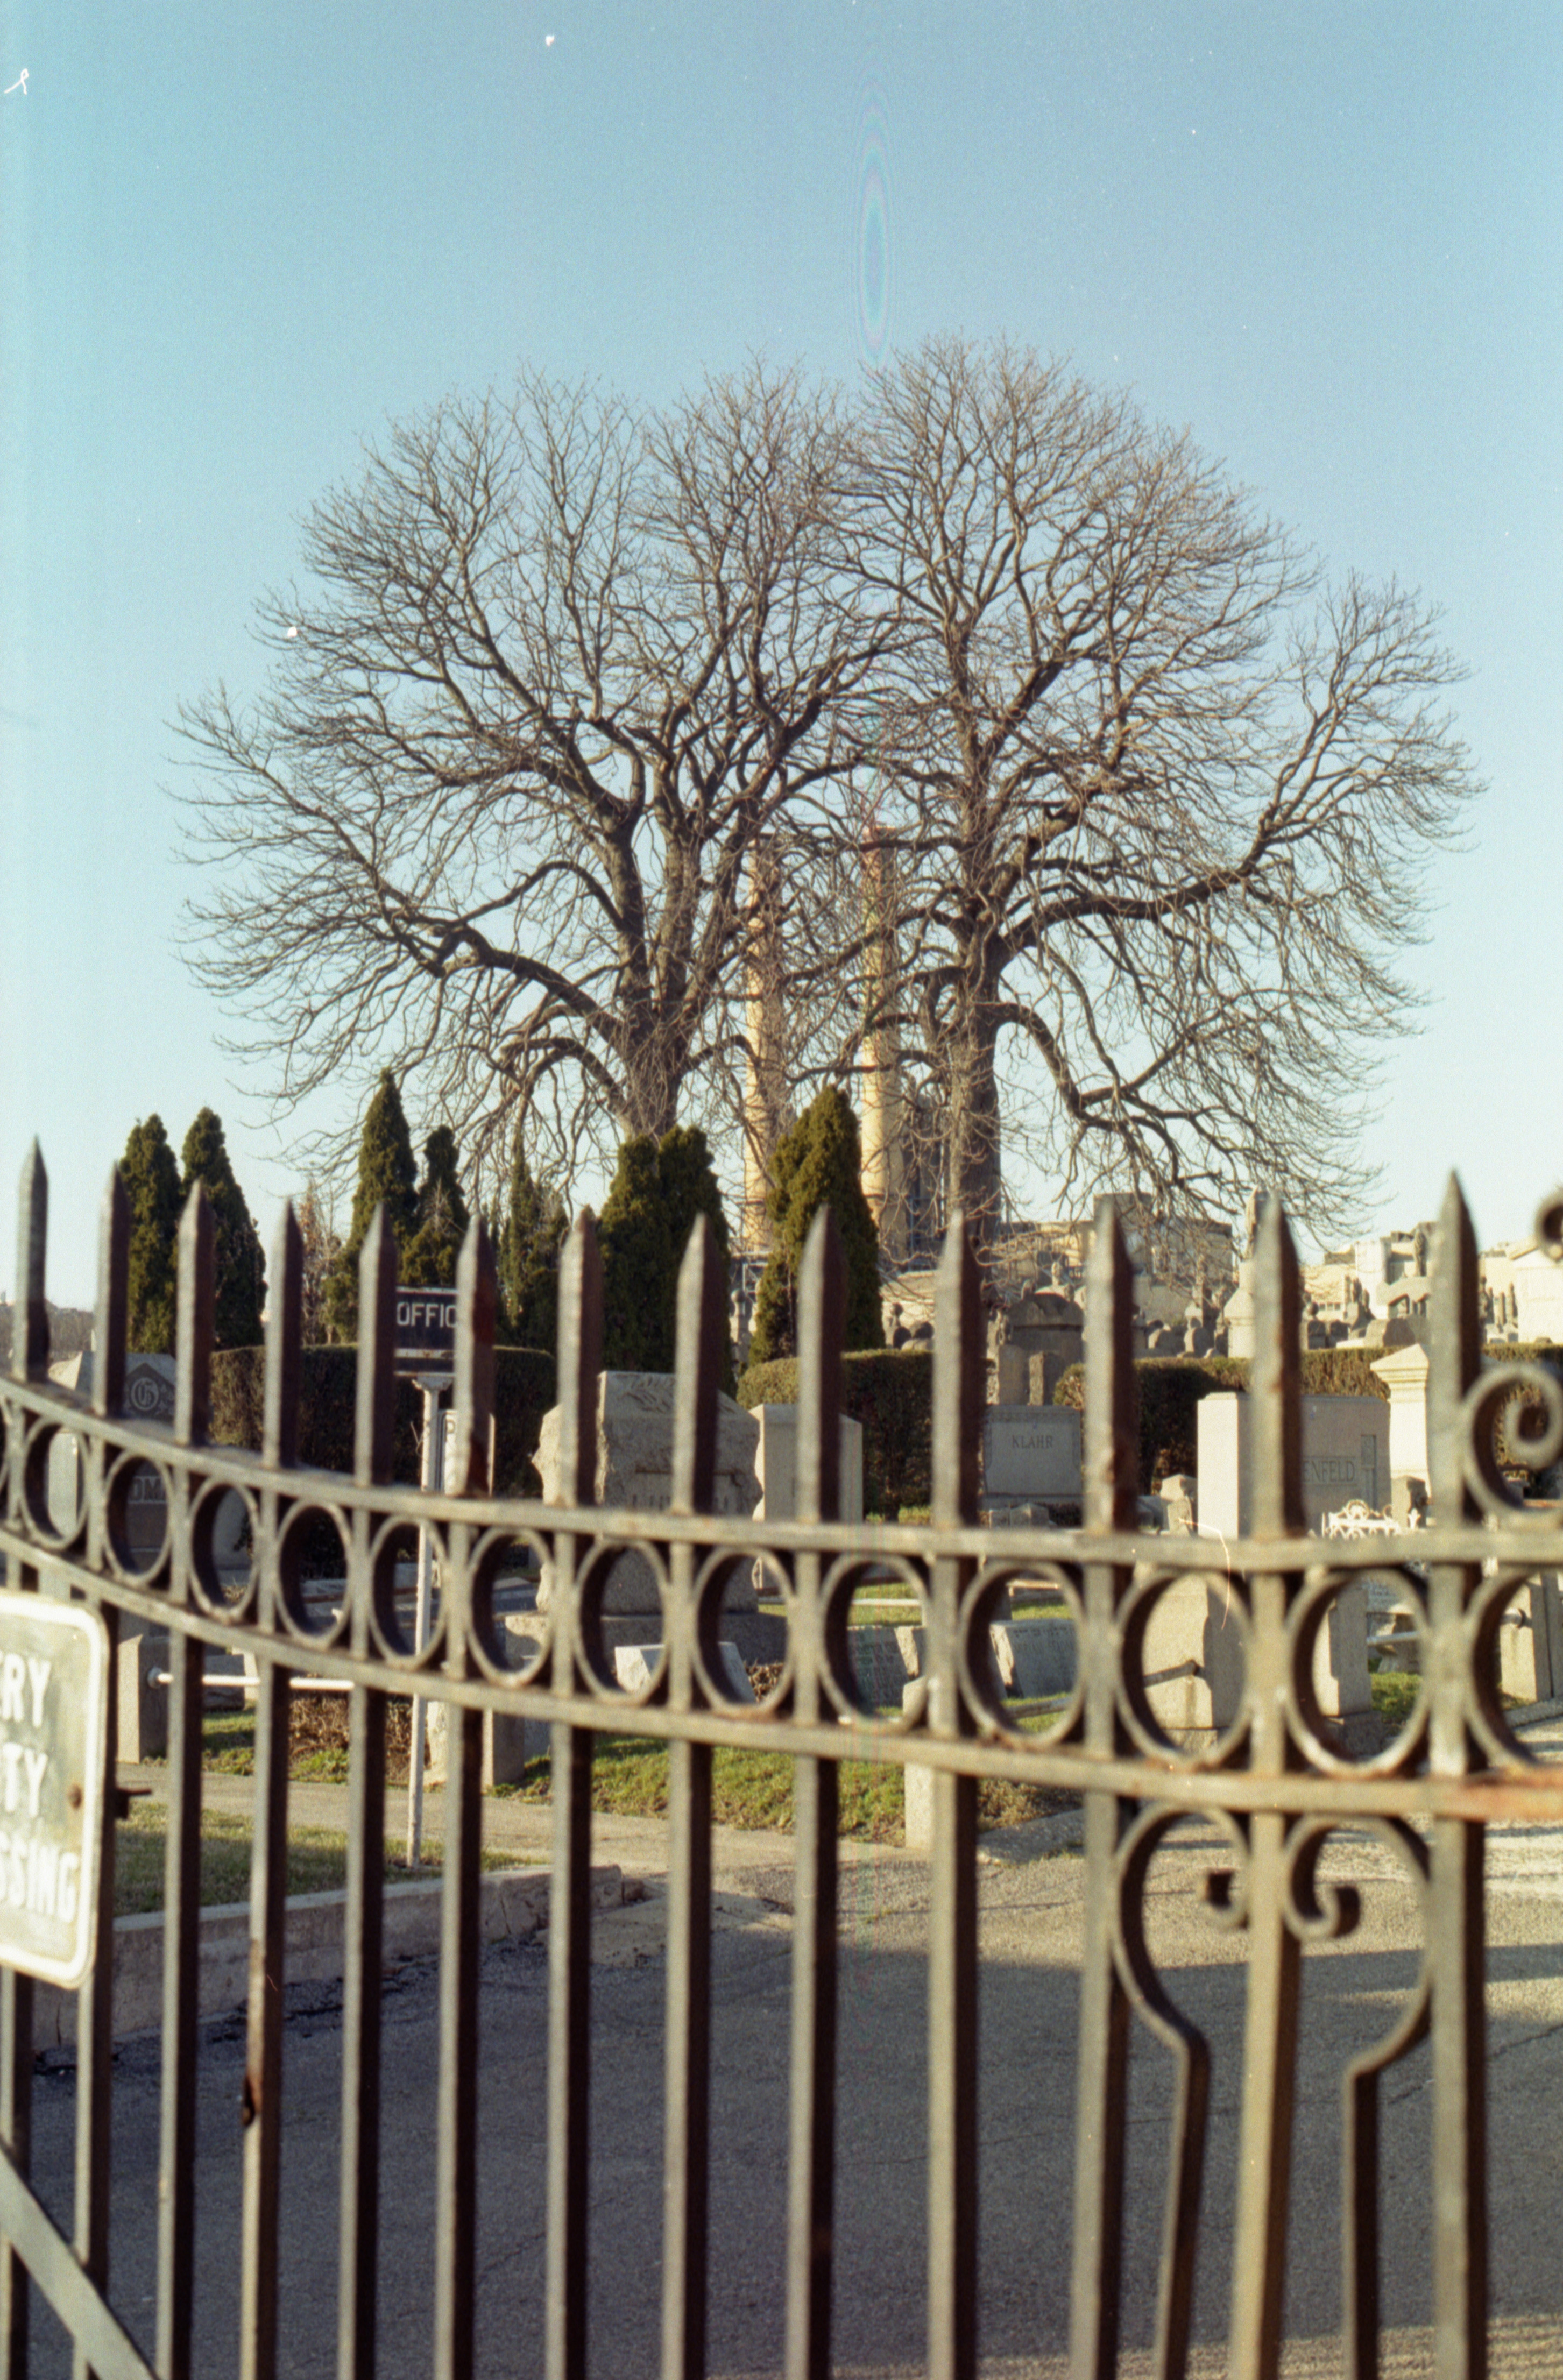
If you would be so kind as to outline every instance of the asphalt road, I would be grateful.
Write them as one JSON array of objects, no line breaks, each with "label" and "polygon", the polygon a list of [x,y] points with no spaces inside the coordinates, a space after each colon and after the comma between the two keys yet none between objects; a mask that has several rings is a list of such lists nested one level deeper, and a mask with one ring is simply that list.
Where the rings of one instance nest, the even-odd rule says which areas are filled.
[{"label": "asphalt road", "polygon": [[[985,2372],[1052,2374],[1065,2350],[1082,1861],[1067,1850],[1038,1855],[1068,1821],[989,1839],[981,1876],[981,2333]],[[910,2373],[924,2368],[927,1867],[903,1852],[854,1856],[843,1883],[835,2342],[842,2372]],[[781,2368],[791,1885],[787,1840],[721,1831],[717,1845],[710,2369],[743,2375]],[[1511,1829],[1490,1850],[1488,1998],[1496,2374],[1563,2372],[1563,1834]],[[664,1963],[660,1821],[602,1824],[593,1853],[648,1880],[646,1900],[598,1917],[594,1942],[592,2364],[604,2376],[655,2372],[659,2355]],[[1353,1937],[1306,1953],[1287,2313],[1289,2374],[1338,2371],[1339,2078],[1348,2058],[1388,2029],[1418,1968],[1419,1924],[1414,1897],[1393,1856],[1363,1839],[1339,1843],[1332,1868],[1363,1885],[1363,1919]],[[482,1973],[479,2338],[484,2373],[541,2370],[547,1954],[530,1944],[489,1951]],[[1182,1834],[1156,1863],[1148,1917],[1153,1949],[1174,1996],[1211,2039],[1215,2055],[1211,2146],[1196,2302],[1197,2371],[1224,2371],[1243,2006],[1243,1938],[1218,1926],[1197,1893],[1213,1846]],[[292,1990],[285,2045],[283,2371],[301,2374],[333,2369],[340,2020],[334,1988]],[[395,2376],[430,2368],[436,1975],[421,1961],[387,1982],[384,2046],[382,2370]],[[236,2368],[242,2019],[207,2024],[200,2059],[198,2370]],[[1388,2372],[1429,2369],[1429,2069],[1424,2046],[1387,2077],[1383,2155]],[[133,2332],[151,2342],[155,2236],[158,2042],[145,2036],[122,2045],[115,2067],[114,2298]],[[1143,2350],[1152,2335],[1169,2082],[1167,2058],[1141,2034],[1133,2071],[1125,2343]],[[34,2170],[59,2217],[68,2209],[76,2084],[63,2063],[38,2078]],[[524,1856],[546,1849],[546,1810],[490,1803],[490,1836]],[[295,1791],[297,1818],[328,1824],[340,1806],[327,1787]],[[42,2310],[35,2370],[66,2371],[61,2336]],[[212,1779],[212,1799],[244,1798],[243,1780]]]}]

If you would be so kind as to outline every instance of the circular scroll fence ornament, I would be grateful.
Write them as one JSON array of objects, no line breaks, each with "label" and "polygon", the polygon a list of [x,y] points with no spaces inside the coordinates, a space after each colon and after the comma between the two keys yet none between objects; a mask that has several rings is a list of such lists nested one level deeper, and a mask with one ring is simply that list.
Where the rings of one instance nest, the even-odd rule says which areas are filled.
[{"label": "circular scroll fence ornament", "polygon": [[[168,1470],[138,1449],[128,1448],[113,1454],[103,1486],[104,1548],[108,1570],[120,1582],[141,1588],[161,1589],[168,1586],[173,1546],[173,1481]],[[162,1521],[156,1544],[132,1544],[129,1517],[132,1502],[139,1503],[143,1512],[162,1501]],[[143,1493],[148,1476],[159,1483],[161,1499]]]},{"label": "circular scroll fence ornament", "polygon": [[[662,1702],[666,1697],[669,1666],[667,1618],[671,1594],[664,1546],[638,1537],[596,1537],[577,1563],[574,1579],[567,1590],[555,1562],[552,1604],[556,1613],[563,1600],[568,1603],[573,1643],[589,1691],[600,1699],[636,1707]],[[619,1682],[605,1636],[603,1606],[615,1563],[627,1553],[639,1557],[650,1571],[658,1597],[658,1609],[645,1613],[648,1634],[654,1627],[659,1640],[658,1658],[647,1682],[637,1688],[625,1688]]]},{"label": "circular scroll fence ornament", "polygon": [[[693,1668],[709,1706],[723,1713],[753,1720],[772,1718],[790,1704],[794,1675],[794,1589],[780,1555],[770,1551],[734,1553],[719,1548],[709,1555],[697,1575],[693,1591],[695,1620]],[[745,1571],[761,1571],[770,1583],[766,1593],[779,1596],[783,1605],[786,1643],[780,1675],[765,1695],[752,1702],[738,1699],[728,1682],[720,1653],[723,1597],[732,1579]]]},{"label": "circular scroll fence ornament", "polygon": [[1557,1766],[1538,1759],[1534,1752],[1512,1732],[1502,1701],[1499,1682],[1499,1636],[1514,1596],[1538,1576],[1535,1570],[1506,1563],[1483,1579],[1466,1609],[1463,1622],[1467,1673],[1466,1716],[1469,1726],[1489,1758],[1499,1767],[1538,1768]]},{"label": "circular scroll fence ornament", "polygon": [[1534,1226],[1534,1234],[1545,1254],[1555,1263],[1563,1264],[1563,1188],[1545,1200],[1538,1210]]},{"label": "circular scroll fence ornament", "polygon": [[1497,1454],[1497,1429],[1507,1406],[1521,1402],[1543,1410],[1545,1427],[1536,1434],[1513,1440],[1507,1448],[1510,1460],[1535,1473],[1546,1468],[1563,1453],[1563,1383],[1538,1365],[1499,1364],[1480,1374],[1466,1395],[1461,1409],[1465,1477],[1469,1488],[1486,1513],[1504,1522],[1551,1529],[1557,1526],[1556,1512],[1528,1509],[1503,1479]]},{"label": "circular scroll fence ornament", "polygon": [[[276,1530],[275,1550],[278,1601],[288,1634],[317,1648],[334,1645],[347,1637],[350,1622],[351,1530],[345,1513],[336,1505],[303,1501],[290,1506]],[[320,1561],[333,1537],[341,1557],[340,1607],[333,1617],[322,1598],[309,1597],[303,1566]],[[335,1571],[315,1574],[325,1580],[335,1576]]]},{"label": "circular scroll fence ornament", "polygon": [[1319,1706],[1315,1681],[1316,1649],[1335,1602],[1343,1592],[1372,1578],[1393,1583],[1412,1617],[1420,1678],[1424,1682],[1431,1662],[1423,1583],[1410,1570],[1388,1566],[1371,1571],[1335,1569],[1311,1572],[1286,1618],[1290,1643],[1285,1703],[1289,1727],[1312,1765],[1331,1775],[1384,1775],[1400,1772],[1415,1755],[1426,1730],[1428,1704],[1424,1682],[1421,1685],[1412,1709],[1391,1741],[1371,1755],[1354,1759],[1340,1742],[1337,1722]]},{"label": "circular scroll fence ornament", "polygon": [[[1120,1713],[1137,1746],[1152,1758],[1187,1771],[1222,1768],[1232,1764],[1247,1736],[1250,1721],[1247,1682],[1249,1621],[1245,1580],[1231,1572],[1203,1570],[1157,1568],[1137,1576],[1117,1609],[1115,1635]],[[1219,1615],[1221,1630],[1234,1630],[1234,1643],[1220,1647],[1226,1658],[1242,1661],[1242,1681],[1234,1718],[1207,1742],[1181,1743],[1168,1732],[1148,1699],[1151,1685],[1172,1683],[1177,1677],[1205,1674],[1209,1692],[1208,1658],[1196,1663],[1192,1654],[1182,1655],[1167,1676],[1146,1666],[1147,1641],[1158,1609],[1175,1588],[1190,1590],[1196,1584],[1205,1590]],[[1208,1633],[1201,1633],[1201,1657],[1208,1655]]]},{"label": "circular scroll fence ornament", "polygon": [[21,1499],[30,1536],[46,1550],[67,1558],[84,1548],[88,1522],[87,1498],[79,1477],[75,1491],[75,1513],[69,1526],[57,1525],[49,1502],[49,1479],[52,1452],[57,1443],[67,1443],[76,1433],[50,1418],[38,1418],[28,1427],[21,1449]]},{"label": "circular scroll fence ornament", "polygon": [[[963,1695],[984,1737],[1021,1748],[1040,1751],[1056,1746],[1073,1731],[1084,1706],[1085,1687],[1084,1605],[1079,1573],[1070,1566],[1003,1558],[984,1564],[963,1598],[958,1646]],[[1012,1584],[1043,1582],[1060,1595],[1074,1638],[1074,1683],[1060,1710],[1043,1729],[1022,1728],[1012,1706],[1005,1704],[1003,1683],[990,1633],[1004,1592]]]},{"label": "circular scroll fence ornament", "polygon": [[1418,1971],[1395,2025],[1354,2058],[1345,2072],[1348,2088],[1360,2078],[1385,2070],[1426,2036],[1430,2014],[1432,1973],[1428,1852],[1424,1844],[1410,1827],[1396,1818],[1355,1814],[1344,1821],[1332,1815],[1301,1820],[1291,1830],[1286,1845],[1285,1921],[1290,1933],[1302,1944],[1342,1938],[1355,1929],[1362,1912],[1362,1887],[1354,1882],[1320,1878],[1319,1862],[1332,1836],[1342,1832],[1346,1850],[1359,1852],[1364,1837],[1390,1851],[1404,1870],[1416,1893],[1422,1953]]},{"label": "circular scroll fence ornament", "polygon": [[409,1609],[409,1624],[405,1624],[397,1607],[397,1569],[399,1564],[411,1564],[415,1578],[401,1588],[404,1601],[416,1597],[416,1574],[419,1550],[419,1524],[399,1516],[383,1520],[370,1541],[369,1562],[370,1640],[378,1653],[398,1668],[418,1674],[442,1665],[446,1641],[446,1598],[442,1589],[450,1557],[444,1524],[425,1522],[430,1540],[431,1570],[430,1623],[428,1643],[418,1648],[412,1633],[413,1614]]},{"label": "circular scroll fence ornament", "polygon": [[533,1684],[547,1678],[552,1659],[554,1611],[515,1613],[527,1621],[527,1633],[537,1636],[537,1649],[518,1662],[513,1656],[517,1639],[495,1608],[495,1596],[502,1570],[519,1547],[536,1557],[538,1568],[551,1558],[552,1548],[541,1534],[533,1530],[496,1527],[484,1532],[472,1550],[470,1574],[470,1646],[480,1671],[496,1682],[518,1686]]},{"label": "circular scroll fence ornament", "polygon": [[[1204,2036],[1171,1998],[1157,1967],[1145,1933],[1148,1876],[1152,1863],[1176,1828],[1193,1818],[1191,1812],[1163,1803],[1152,1803],[1139,1811],[1117,1849],[1113,1937],[1114,1960],[1125,1990],[1140,2017],[1165,2046],[1181,2058],[1192,2044],[1205,2050]],[[1232,1864],[1206,1871],[1203,1895],[1216,1925],[1224,1931],[1239,1931],[1247,1922],[1250,1856],[1246,1838],[1231,1812],[1217,1809],[1200,1815],[1197,1824],[1214,1823],[1220,1830]]]},{"label": "circular scroll fence ornament", "polygon": [[882,1586],[899,1579],[909,1589],[905,1600],[915,1602],[926,1625],[927,1608],[927,1572],[907,1558],[886,1553],[869,1556],[853,1554],[840,1557],[827,1572],[820,1591],[820,1677],[826,1696],[841,1716],[865,1730],[891,1735],[905,1733],[922,1723],[927,1712],[927,1678],[913,1681],[915,1689],[898,1712],[886,1718],[861,1694],[851,1661],[849,1619],[852,1601],[859,1582]]},{"label": "circular scroll fence ornament", "polygon": [[[232,1620],[250,1617],[256,1605],[261,1567],[262,1520],[260,1496],[248,1488],[233,1489],[221,1481],[208,1481],[200,1485],[191,1508],[189,1524],[189,1560],[195,1600],[214,1616]],[[225,1502],[231,1494],[237,1494],[244,1508],[248,1541],[248,1558],[243,1585],[224,1583],[217,1560],[217,1531]]]}]

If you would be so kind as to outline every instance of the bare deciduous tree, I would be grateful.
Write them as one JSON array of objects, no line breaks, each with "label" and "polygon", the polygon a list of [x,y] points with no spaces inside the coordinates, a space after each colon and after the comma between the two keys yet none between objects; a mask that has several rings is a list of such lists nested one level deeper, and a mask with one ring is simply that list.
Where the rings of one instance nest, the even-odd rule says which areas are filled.
[{"label": "bare deciduous tree", "polygon": [[901,622],[895,666],[884,681],[875,832],[897,846],[901,905],[897,1025],[904,1063],[919,1059],[946,1133],[951,1199],[989,1230],[999,1206],[1000,1082],[1009,1068],[1003,1123],[1076,1197],[1102,1185],[1134,1193],[1149,1213],[1231,1211],[1251,1182],[1271,1184],[1320,1229],[1340,1217],[1362,1187],[1356,1155],[1375,1039],[1406,1028],[1412,1009],[1393,954],[1417,938],[1426,850],[1448,840],[1475,783],[1438,698],[1458,675],[1424,606],[1399,589],[1350,580],[1335,591],[1192,443],[1030,354],[939,340],[886,370],[870,392],[864,422],[871,599]]},{"label": "bare deciduous tree", "polygon": [[845,569],[845,443],[834,399],[757,366],[656,415],[531,376],[508,405],[448,403],[394,431],[357,485],[324,499],[305,525],[309,591],[270,597],[260,613],[273,675],[259,705],[241,713],[221,687],[181,714],[200,762],[193,848],[215,871],[190,920],[197,972],[248,1022],[248,1047],[278,1061],[285,1110],[343,1069],[419,1068],[424,1102],[450,1116],[479,1156],[521,1107],[532,1148],[556,1178],[567,1178],[581,1148],[667,1130],[709,1083],[738,1073],[748,857],[765,836],[813,832],[808,810],[844,764],[830,744],[832,714],[872,666],[878,630],[855,607],[864,581]]}]

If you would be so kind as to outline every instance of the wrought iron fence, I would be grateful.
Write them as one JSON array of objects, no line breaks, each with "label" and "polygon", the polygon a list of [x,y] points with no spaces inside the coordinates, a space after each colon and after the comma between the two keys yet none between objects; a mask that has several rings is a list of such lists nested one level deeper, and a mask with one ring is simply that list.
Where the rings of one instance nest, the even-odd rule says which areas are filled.
[{"label": "wrought iron fence", "polygon": [[[484,1711],[524,1713],[552,1724],[546,2367],[555,2380],[585,2374],[588,2314],[590,1845],[593,1740],[604,1730],[663,1739],[670,1749],[662,2371],[704,2370],[708,2228],[712,1749],[769,1747],[795,1763],[785,2367],[794,2380],[830,2369],[840,1762],[867,1745],[933,1772],[928,2045],[928,2372],[950,2380],[975,2367],[977,2305],[977,1783],[986,1777],[1073,1788],[1084,1796],[1087,1884],[1082,1973],[1071,2321],[1077,2375],[1118,2369],[1129,2044],[1136,2017],[1173,2053],[1178,2079],[1169,2143],[1157,2368],[1176,2376],[1186,2362],[1212,2070],[1212,2046],[1169,1997],[1145,1933],[1146,1876],[1181,1815],[1216,1819],[1231,1843],[1231,1871],[1213,1882],[1226,1917],[1248,1930],[1245,2034],[1228,2372],[1260,2380],[1278,2368],[1302,1949],[1351,1930],[1351,1892],[1320,1882],[1326,1841],[1342,1828],[1385,1844],[1403,1862],[1423,1900],[1421,1973],[1395,2027],[1345,2077],[1342,2241],[1347,2370],[1378,2369],[1378,2094],[1382,2073],[1427,2034],[1435,2105],[1431,2199],[1436,2369],[1448,2380],[1483,2373],[1488,2312],[1484,2213],[1484,1830],[1490,1821],[1563,1815],[1563,1772],[1537,1765],[1508,1730],[1496,1682],[1494,1646],[1505,1604],[1520,1581],[1563,1559],[1553,1510],[1526,1510],[1507,1484],[1495,1450],[1497,1410],[1522,1383],[1545,1413],[1531,1461],[1563,1445],[1563,1392],[1547,1373],[1483,1371],[1473,1233],[1452,1183],[1438,1231],[1428,1381],[1434,1524],[1408,1539],[1315,1540],[1302,1533],[1298,1270],[1278,1209],[1264,1221],[1257,1255],[1254,1524],[1222,1563],[1245,1645],[1246,1682],[1236,1719],[1212,1743],[1174,1742],[1159,1726],[1146,1681],[1146,1636],[1158,1603],[1212,1548],[1200,1538],[1143,1534],[1137,1526],[1131,1272],[1110,1202],[1098,1208],[1087,1295],[1084,1526],[1004,1532],[978,1526],[978,1445],[985,1355],[977,1268],[957,1222],[938,1281],[928,1525],[850,1529],[839,1522],[841,1252],[823,1219],[808,1244],[800,1289],[798,1518],[768,1525],[711,1515],[718,1380],[727,1321],[713,1244],[698,1225],[680,1278],[672,1509],[627,1513],[594,1503],[601,1298],[589,1219],[576,1224],[563,1256],[559,1377],[561,1500],[553,1506],[494,1500],[487,1478],[495,1270],[481,1223],[460,1261],[454,1476],[441,1495],[391,1484],[395,1245],[378,1220],[364,1247],[352,1476],[300,1467],[300,1235],[290,1215],[278,1238],[268,1325],[263,1444],[257,1456],[209,1443],[212,1224],[196,1193],[179,1234],[177,1397],[171,1430],[128,1421],[126,1378],[127,1208],[114,1176],[104,1204],[90,1399],[49,1379],[44,1291],[46,1179],[36,1151],[23,1172],[12,1377],[1,1385],[3,1529],[12,1586],[47,1578],[101,1612],[111,1640],[133,1618],[170,1630],[166,1911],[156,2371],[178,2380],[190,2368],[202,1673],[211,1646],[255,1656],[254,1833],[242,2220],[241,2369],[276,2370],[288,1679],[302,1652],[351,1691],[338,2370],[375,2369],[386,1701],[415,1689],[451,1706],[440,1982],[435,2366],[443,2375],[472,2366],[481,1726]],[[31,1982],[0,1974],[0,2343],[10,2373],[27,2368],[29,2285],[36,2283],[75,2338],[78,2369],[127,2380],[151,2369],[107,2296],[115,1796],[103,1814],[96,1965],[79,1996],[76,2221],[67,2240],[28,2182],[34,2008]],[[1315,1648],[1333,1603],[1363,1572],[1395,1574],[1422,1644],[1418,1706],[1396,1741],[1353,1759],[1315,1694]],[[1078,1634],[1078,1685],[1046,1732],[1020,1727],[994,1675],[987,1624],[1012,1580],[1045,1576],[1060,1592]],[[927,1690],[897,1717],[860,1708],[846,1638],[854,1588],[868,1565],[890,1566],[922,1600]],[[763,1555],[782,1589],[788,1653],[757,1707],[733,1701],[718,1649],[727,1581]],[[633,1545],[654,1564],[663,1602],[664,1646],[648,1684],[622,1692],[604,1651],[603,1588],[614,1558]],[[495,1583],[518,1542],[551,1568],[540,1649],[522,1671],[496,1619]],[[409,1641],[394,1593],[395,1559],[409,1529],[435,1533],[443,1592],[432,1641]],[[335,1533],[348,1588],[332,1619],[304,1591],[302,1550],[311,1529]],[[167,1533],[150,1569],[127,1527],[133,1476],[148,1463],[166,1490]],[[244,1499],[251,1566],[236,1591],[213,1558],[215,1509],[228,1489]],[[49,1449],[61,1429],[78,1439],[86,1491],[74,1518],[50,1509]]]}]

